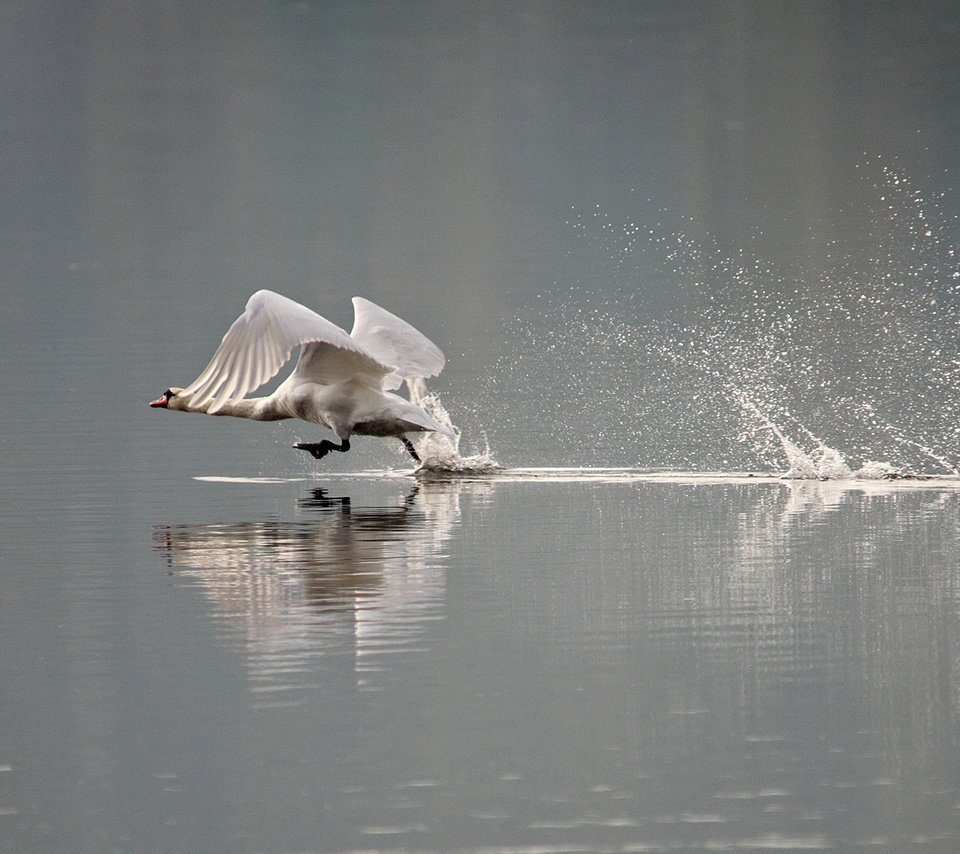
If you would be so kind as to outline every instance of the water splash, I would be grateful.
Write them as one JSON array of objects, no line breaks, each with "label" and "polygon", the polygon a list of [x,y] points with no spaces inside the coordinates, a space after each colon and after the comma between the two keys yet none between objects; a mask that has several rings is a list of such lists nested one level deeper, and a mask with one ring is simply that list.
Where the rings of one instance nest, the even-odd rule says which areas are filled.
[{"label": "water splash", "polygon": [[[682,229],[620,225],[609,215],[572,218],[577,247],[586,247],[596,268],[590,288],[581,282],[539,314],[516,320],[511,341],[482,397],[485,413],[525,451],[527,462],[603,465],[622,464],[694,470],[765,470],[802,478],[877,478],[924,472],[957,474],[960,463],[960,267],[957,218],[942,211],[942,196],[918,190],[899,167],[872,163],[862,171],[874,203],[855,213],[868,236],[863,240],[813,246],[818,263],[801,272],[787,272],[744,249],[730,252],[709,239],[694,240]],[[654,269],[661,280],[658,293],[672,289],[675,304],[659,312],[643,297]]]},{"label": "water splash", "polygon": [[785,413],[794,423],[794,427],[809,443],[807,448],[803,448],[765,414],[739,389],[735,389],[744,411],[772,433],[780,444],[788,465],[787,471],[781,476],[785,479],[841,480],[846,479],[871,480],[876,479],[895,479],[905,474],[889,463],[867,460],[856,470],[852,469],[840,451],[827,445],[824,441],[812,433],[797,419],[789,413]]},{"label": "water splash", "polygon": [[454,431],[452,438],[435,432],[421,434],[416,441],[416,447],[421,460],[417,473],[446,473],[479,474],[496,472],[503,468],[494,458],[485,434],[483,434],[484,447],[466,456],[461,456],[460,447],[462,436],[461,430],[454,425],[447,410],[436,393],[428,391],[424,379],[416,378],[407,381],[411,401],[419,406],[438,422]]}]

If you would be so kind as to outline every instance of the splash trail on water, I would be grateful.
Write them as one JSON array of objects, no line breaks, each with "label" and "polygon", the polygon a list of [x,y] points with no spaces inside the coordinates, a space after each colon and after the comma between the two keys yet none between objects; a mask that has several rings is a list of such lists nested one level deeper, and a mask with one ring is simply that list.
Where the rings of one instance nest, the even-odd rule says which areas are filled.
[{"label": "splash trail on water", "polygon": [[[725,251],[711,238],[692,239],[682,229],[621,223],[597,211],[572,216],[573,250],[588,255],[592,279],[574,281],[565,300],[545,299],[546,311],[516,320],[501,359],[481,396],[485,417],[514,439],[495,442],[520,447],[545,464],[630,465],[698,471],[769,471],[800,479],[888,478],[924,473],[957,475],[960,465],[960,259],[957,217],[943,212],[944,196],[916,189],[901,168],[871,161],[858,170],[874,203],[848,216],[867,232],[865,240],[814,244],[807,248],[818,260],[799,272],[787,272],[745,250]],[[675,296],[674,306],[653,310],[645,292],[653,280]]]},{"label": "splash trail on water", "polygon": [[411,401],[419,406],[438,422],[454,431],[453,438],[439,433],[424,433],[416,440],[416,447],[421,460],[417,473],[442,473],[481,474],[497,472],[503,468],[494,458],[488,442],[484,434],[484,448],[466,456],[460,454],[461,430],[454,425],[447,410],[436,393],[428,392],[424,379],[413,379],[407,381]]}]

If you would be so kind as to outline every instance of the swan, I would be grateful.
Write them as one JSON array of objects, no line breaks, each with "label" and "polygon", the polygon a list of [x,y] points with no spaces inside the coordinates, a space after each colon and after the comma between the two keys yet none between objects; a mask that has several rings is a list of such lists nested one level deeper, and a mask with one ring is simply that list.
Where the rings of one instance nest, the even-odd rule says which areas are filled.
[{"label": "swan", "polygon": [[[347,452],[352,434],[399,438],[415,461],[420,458],[406,433],[432,431],[453,437],[453,430],[435,420],[416,404],[392,392],[405,380],[412,390],[416,381],[438,375],[446,362],[440,349],[410,324],[368,300],[354,296],[354,324],[350,334],[306,307],[271,290],[259,290],[250,297],[243,313],[231,325],[205,370],[187,388],[169,387],[150,407],[268,421],[297,418],[334,430],[340,442],[297,443],[293,446],[319,459],[332,451]],[[244,396],[275,376],[289,359],[295,345],[302,348],[292,373],[269,396],[250,398]]]}]

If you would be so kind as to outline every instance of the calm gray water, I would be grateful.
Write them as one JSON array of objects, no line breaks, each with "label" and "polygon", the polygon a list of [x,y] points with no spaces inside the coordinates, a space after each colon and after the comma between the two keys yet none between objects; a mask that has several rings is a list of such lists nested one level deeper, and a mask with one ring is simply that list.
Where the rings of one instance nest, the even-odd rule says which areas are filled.
[{"label": "calm gray water", "polygon": [[398,475],[262,483],[161,479],[161,498],[132,523],[98,507],[49,527],[38,517],[4,584],[1,810],[4,847],[10,851],[568,850],[956,850],[960,833],[958,488],[618,477],[528,474],[475,481],[422,481]]},{"label": "calm gray water", "polygon": [[[955,171],[960,160],[960,13],[955,3],[573,2],[26,3],[0,0],[0,672],[0,852],[735,851],[956,852],[960,847],[960,208]],[[461,430],[461,453],[488,452],[507,468],[489,477],[414,477],[397,443],[357,438],[350,453],[314,463],[289,445],[323,436],[307,424],[259,424],[150,410],[146,402],[196,376],[251,293],[267,286],[350,328],[350,296],[363,294],[413,322],[445,350],[449,365],[432,386]],[[778,480],[784,470],[840,475],[871,467],[937,475],[934,480]]]}]

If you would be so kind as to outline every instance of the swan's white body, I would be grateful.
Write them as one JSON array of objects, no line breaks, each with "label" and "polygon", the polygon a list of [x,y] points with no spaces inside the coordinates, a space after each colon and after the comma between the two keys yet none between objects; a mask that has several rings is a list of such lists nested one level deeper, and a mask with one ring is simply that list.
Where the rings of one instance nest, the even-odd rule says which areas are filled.
[{"label": "swan's white body", "polygon": [[[193,383],[183,389],[170,389],[150,406],[262,420],[297,418],[329,428],[342,440],[340,448],[327,441],[318,445],[297,445],[319,457],[331,450],[348,450],[350,435],[392,436],[402,439],[413,455],[413,449],[403,434],[411,432],[434,431],[453,436],[452,429],[436,421],[415,403],[391,392],[405,380],[412,381],[438,375],[445,364],[443,353],[414,327],[366,299],[353,297],[355,321],[350,334],[301,304],[265,289],[252,294],[242,315],[230,327],[208,366]],[[276,375],[298,345],[302,348],[295,367],[287,379],[269,396],[249,399],[244,396]]]}]

